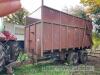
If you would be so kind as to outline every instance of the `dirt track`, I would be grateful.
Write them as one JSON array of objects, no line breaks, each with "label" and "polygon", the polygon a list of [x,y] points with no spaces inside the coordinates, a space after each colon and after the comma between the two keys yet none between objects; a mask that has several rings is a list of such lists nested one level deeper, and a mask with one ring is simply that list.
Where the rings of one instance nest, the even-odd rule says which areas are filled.
[{"label": "dirt track", "polygon": [[88,58],[88,62],[85,64],[88,66],[94,66],[94,71],[87,71],[82,73],[80,72],[73,72],[72,75],[100,75],[100,57],[90,56]]},{"label": "dirt track", "polygon": [[88,56],[88,60],[87,64],[93,66],[95,66],[95,68],[100,68],[100,57],[92,56]]}]

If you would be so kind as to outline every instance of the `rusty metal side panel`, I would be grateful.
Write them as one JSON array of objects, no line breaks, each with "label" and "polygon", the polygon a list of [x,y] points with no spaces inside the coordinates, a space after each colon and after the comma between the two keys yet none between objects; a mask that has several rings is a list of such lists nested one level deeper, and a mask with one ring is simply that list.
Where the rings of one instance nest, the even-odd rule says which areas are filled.
[{"label": "rusty metal side panel", "polygon": [[72,16],[71,16],[67,14],[61,13],[61,24],[72,25],[73,20]]},{"label": "rusty metal side panel", "polygon": [[92,30],[93,28],[91,20],[89,23],[89,34],[90,32],[89,39],[90,45],[92,48],[93,43],[92,38]]},{"label": "rusty metal side panel", "polygon": [[84,47],[87,47],[88,40],[87,39],[87,35],[85,33],[84,40]]},{"label": "rusty metal side panel", "polygon": [[89,21],[85,21],[86,28],[84,40],[84,47],[88,47],[92,45],[92,23]]},{"label": "rusty metal side panel", "polygon": [[80,17],[78,20],[79,24],[78,22],[79,27],[85,28],[85,23],[84,25],[85,20],[84,19],[80,19]]},{"label": "rusty metal side panel", "polygon": [[83,41],[84,34],[84,30],[83,29],[80,29],[78,30],[79,34],[79,47],[82,47],[83,42],[84,40]]},{"label": "rusty metal side panel", "polygon": [[79,48],[79,29],[78,28],[74,28],[74,42],[73,42],[75,47],[78,48]]},{"label": "rusty metal side panel", "polygon": [[72,21],[73,24],[72,25],[76,27],[84,28],[85,27],[84,24],[84,20],[77,17],[73,16],[73,23]]},{"label": "rusty metal side panel", "polygon": [[89,27],[88,21],[85,21],[86,26],[85,37],[85,46],[86,48],[89,44],[89,41],[88,36],[89,30],[88,26]]},{"label": "rusty metal side panel", "polygon": [[[83,46],[84,47],[90,45],[90,39],[89,41],[90,36],[89,38],[86,33],[88,32],[91,32],[91,30],[88,31],[87,29],[87,32],[85,30],[86,20],[76,17],[72,16],[56,10],[54,9],[43,6],[43,13],[44,11],[43,15],[42,13],[43,21],[46,21],[50,23],[50,24],[44,24],[43,32],[44,36],[43,34],[43,40],[44,50],[48,50],[53,48],[54,49],[60,49],[60,47],[63,48],[74,48],[78,47],[79,48]],[[88,25],[88,30],[90,27],[90,29],[93,27],[89,26]],[[68,27],[64,27],[65,24]],[[53,27],[51,24],[51,23],[53,23]],[[89,24],[89,22],[86,23]],[[60,24],[62,25],[57,25]],[[83,33],[86,32],[85,34]],[[51,35],[50,37],[48,36]]]},{"label": "rusty metal side panel", "polygon": [[42,14],[44,22],[45,21],[55,23],[59,23],[60,21],[60,13],[59,12],[45,6],[43,6],[43,14]]},{"label": "rusty metal side panel", "polygon": [[86,45],[85,46],[86,38],[86,32],[84,31],[85,32],[84,35],[83,40],[82,47],[83,49]]},{"label": "rusty metal side panel", "polygon": [[85,31],[84,42],[83,40],[84,44],[83,42],[83,47],[87,47],[92,45],[91,44],[90,38],[86,33]]},{"label": "rusty metal side panel", "polygon": [[70,48],[74,48],[74,33],[73,28],[69,27],[67,29],[67,47]]},{"label": "rusty metal side panel", "polygon": [[60,26],[59,25],[55,25],[54,23],[53,28],[53,49],[59,49],[60,47]]},{"label": "rusty metal side panel", "polygon": [[86,44],[88,48],[91,44],[90,45],[91,41],[90,43],[90,38],[88,34],[86,38],[87,39],[87,43]]},{"label": "rusty metal side panel", "polygon": [[29,47],[29,27],[25,27],[25,36],[24,34],[25,40],[25,49],[28,53]]},{"label": "rusty metal side panel", "polygon": [[[52,25],[47,23],[44,23],[43,26],[43,42],[44,50],[51,50],[52,48]],[[59,34],[58,32],[56,35]],[[58,30],[58,28],[55,29]],[[57,41],[56,40],[56,42],[57,42]]]},{"label": "rusty metal side panel", "polygon": [[61,43],[61,48],[64,49],[67,47],[67,43],[66,45],[67,41],[67,33],[66,26],[62,26],[60,27],[61,29],[60,28],[61,33],[60,37]]},{"label": "rusty metal side panel", "polygon": [[30,47],[30,53],[33,53],[35,50],[35,33],[36,35],[35,29],[35,25],[31,25],[30,27],[30,31],[29,35],[30,33],[30,38],[29,42],[30,44],[29,43]]},{"label": "rusty metal side panel", "polygon": [[41,23],[37,23],[39,24],[36,24],[36,49],[37,51],[36,52],[40,57],[41,53]]}]

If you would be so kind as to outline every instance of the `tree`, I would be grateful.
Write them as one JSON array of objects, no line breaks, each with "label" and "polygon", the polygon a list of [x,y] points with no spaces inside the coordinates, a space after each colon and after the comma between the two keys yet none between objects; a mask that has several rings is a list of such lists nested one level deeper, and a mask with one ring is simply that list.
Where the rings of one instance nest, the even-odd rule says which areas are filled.
[{"label": "tree", "polygon": [[5,17],[4,16],[4,21],[10,23],[19,24],[24,25],[25,23],[25,17],[28,13],[26,10],[22,9],[20,9],[20,10],[16,12]]},{"label": "tree", "polygon": [[80,0],[82,4],[91,6],[95,6],[100,7],[100,0]]},{"label": "tree", "polygon": [[67,12],[72,15],[78,17],[85,19],[88,19],[88,17],[87,17],[85,12],[84,11],[83,7],[78,5],[77,6],[69,8],[69,9],[68,11],[66,7],[65,10],[65,12]]},{"label": "tree", "polygon": [[97,25],[96,31],[98,32],[96,33],[100,33],[100,0],[80,0],[83,5],[84,5],[86,14],[89,14],[89,16],[93,15],[95,15],[90,18],[94,21],[93,22]]}]

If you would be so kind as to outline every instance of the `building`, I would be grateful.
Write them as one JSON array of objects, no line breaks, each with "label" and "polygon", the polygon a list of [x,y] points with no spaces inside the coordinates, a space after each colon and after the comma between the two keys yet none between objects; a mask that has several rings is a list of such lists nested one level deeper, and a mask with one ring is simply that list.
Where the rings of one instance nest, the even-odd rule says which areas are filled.
[{"label": "building", "polygon": [[24,28],[25,26],[24,25],[20,25],[9,23],[3,23],[4,27],[4,30],[7,31],[8,31],[13,34],[17,37],[17,42],[20,43],[20,47],[23,48],[24,48]]}]

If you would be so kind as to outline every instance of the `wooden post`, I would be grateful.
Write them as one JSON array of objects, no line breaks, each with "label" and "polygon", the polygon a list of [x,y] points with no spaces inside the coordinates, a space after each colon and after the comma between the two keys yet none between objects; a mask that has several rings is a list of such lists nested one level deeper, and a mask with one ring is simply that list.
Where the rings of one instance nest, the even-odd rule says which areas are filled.
[{"label": "wooden post", "polygon": [[42,0],[41,11],[41,58],[43,55],[43,10],[44,0]]}]

